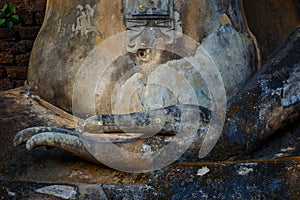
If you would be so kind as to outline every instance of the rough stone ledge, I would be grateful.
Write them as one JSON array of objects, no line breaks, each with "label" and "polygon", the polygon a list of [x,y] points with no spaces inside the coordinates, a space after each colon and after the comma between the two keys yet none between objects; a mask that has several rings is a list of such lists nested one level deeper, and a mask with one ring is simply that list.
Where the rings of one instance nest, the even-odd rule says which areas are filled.
[{"label": "rough stone ledge", "polygon": [[297,199],[300,195],[300,188],[298,185],[300,178],[300,156],[278,159],[274,159],[262,161],[236,162],[203,163],[184,163],[170,166],[164,171],[158,171],[151,174],[147,182],[142,185],[94,184],[75,183],[70,185],[66,184],[60,181],[54,183],[11,181],[0,175],[0,199],[22,199],[26,198],[33,199],[61,199],[50,195],[37,193],[36,190],[43,187],[57,185],[72,186],[76,193],[75,198],[67,198],[70,199],[166,199],[263,199]]}]

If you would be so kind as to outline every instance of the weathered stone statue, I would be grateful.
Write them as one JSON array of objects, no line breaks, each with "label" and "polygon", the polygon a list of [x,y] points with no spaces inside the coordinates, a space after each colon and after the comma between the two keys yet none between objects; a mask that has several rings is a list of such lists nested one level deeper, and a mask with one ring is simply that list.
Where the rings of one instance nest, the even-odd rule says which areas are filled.
[{"label": "weathered stone statue", "polygon": [[[149,82],[166,83],[171,73],[166,67],[173,68],[175,74],[185,78],[192,89],[197,95],[197,99],[202,106],[209,107],[211,98],[203,77],[191,64],[183,59],[189,56],[204,60],[205,56],[199,49],[205,49],[222,75],[226,93],[228,99],[234,96],[259,67],[259,56],[254,39],[247,26],[241,5],[237,2],[228,1],[222,2],[199,0],[182,1],[178,0],[154,1],[115,1],[103,0],[83,3],[75,0],[65,4],[64,2],[48,1],[45,21],[36,40],[30,61],[30,66],[28,74],[29,90],[40,97],[69,112],[74,111],[74,103],[78,108],[75,114],[84,117],[95,114],[121,113],[123,109],[119,109],[110,101],[117,96],[114,92],[135,90],[130,95],[131,100],[128,112],[142,111],[181,103],[178,98],[161,86],[148,84],[142,88],[141,86]],[[82,76],[97,76],[101,69],[102,76],[90,81],[93,77],[82,78]],[[95,105],[90,105],[89,98],[95,95]],[[186,42],[184,36],[194,40],[194,44]],[[93,87],[93,94],[88,93],[91,87]],[[77,99],[74,93],[78,93],[82,91]],[[184,88],[181,82],[178,88]],[[153,31],[148,27],[156,27]],[[110,51],[103,53],[103,49]],[[127,33],[119,34],[127,30]],[[201,43],[200,47],[196,42]],[[87,69],[93,72],[86,72]],[[146,8],[151,3],[150,8]]]},{"label": "weathered stone statue", "polygon": [[[260,67],[259,53],[255,39],[249,30],[240,1],[172,0],[140,1],[117,1],[103,0],[84,3],[74,0],[67,3],[56,1],[48,1],[45,21],[37,39],[31,57],[28,79],[29,91],[47,101],[73,114],[86,119],[78,129],[79,133],[63,129],[51,127],[30,128],[19,132],[15,139],[15,146],[25,142],[28,149],[42,145],[58,147],[94,162],[105,159],[94,155],[100,150],[107,151],[102,154],[110,154],[109,149],[101,149],[107,144],[101,140],[99,142],[95,133],[132,133],[124,139],[117,136],[109,136],[113,144],[144,154],[153,153],[164,145],[175,142],[183,154],[188,143],[189,151],[181,158],[195,160],[207,156],[219,138],[219,127],[211,126],[212,119],[219,125],[223,125],[225,118],[225,125],[219,142],[208,158],[220,159],[250,150],[256,146],[260,139],[266,138],[287,121],[298,117],[299,105],[299,52],[290,50],[299,47],[299,29],[291,38],[253,78],[249,80]],[[147,163],[139,163],[138,170],[154,169]],[[134,157],[125,155],[127,162],[136,164]],[[144,133],[144,138],[137,139],[137,133]],[[153,132],[170,135],[153,136]],[[118,164],[120,157],[109,164]],[[163,159],[158,157],[153,162],[157,163]],[[285,67],[278,63],[288,63]],[[136,170],[131,167],[128,171]],[[209,130],[210,126],[216,130]]]}]

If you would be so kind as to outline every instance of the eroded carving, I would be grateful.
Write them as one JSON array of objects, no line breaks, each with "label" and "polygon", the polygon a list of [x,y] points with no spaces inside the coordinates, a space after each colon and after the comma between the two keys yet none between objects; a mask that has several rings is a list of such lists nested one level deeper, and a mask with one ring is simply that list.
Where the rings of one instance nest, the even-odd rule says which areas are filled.
[{"label": "eroded carving", "polygon": [[99,34],[99,32],[92,22],[92,18],[94,17],[94,14],[96,6],[95,4],[93,7],[89,4],[83,5],[80,4],[76,7],[77,11],[77,16],[76,23],[72,25],[72,32],[73,32],[77,35],[86,36],[89,34],[87,33],[92,33]]}]

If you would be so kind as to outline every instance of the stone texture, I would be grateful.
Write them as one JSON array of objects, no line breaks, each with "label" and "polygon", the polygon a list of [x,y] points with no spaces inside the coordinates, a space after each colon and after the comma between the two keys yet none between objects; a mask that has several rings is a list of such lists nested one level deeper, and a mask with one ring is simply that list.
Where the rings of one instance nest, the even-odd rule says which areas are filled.
[{"label": "stone texture", "polygon": [[[299,35],[300,29],[297,29],[278,50],[272,59],[265,65],[259,71],[245,86],[235,97],[230,100],[227,110],[227,115],[222,135],[213,151],[203,159],[208,160],[217,160],[236,159],[251,153],[257,148],[278,129],[282,128],[289,122],[297,121],[299,118],[299,66],[298,48],[300,39]],[[115,153],[114,149],[106,146],[103,142],[97,144],[97,134],[89,134],[83,133],[93,142],[86,145],[84,137],[80,137],[78,133],[72,133],[71,141],[66,142],[67,136],[63,137],[63,132],[54,130],[50,133],[45,133],[47,137],[45,137],[37,131],[29,132],[29,137],[25,136],[25,140],[18,140],[24,136],[20,132],[16,138],[17,144],[28,141],[26,145],[30,149],[36,146],[47,146],[60,148],[83,158],[94,162],[94,160],[89,158],[92,156],[99,161],[117,169],[132,171],[145,171],[157,164],[161,164],[165,166],[164,161],[171,158],[175,153],[179,152],[181,157],[178,162],[189,161],[198,161],[209,153],[212,147],[210,141],[206,144],[202,142],[202,138],[205,134],[207,120],[203,120],[206,122],[197,127],[190,132],[183,130],[183,136],[178,133],[175,137],[165,135],[148,137],[135,140],[130,140],[121,144],[121,148],[134,152],[151,153],[156,151],[171,141],[175,141],[176,144],[171,151],[161,153],[150,165],[148,160],[143,160],[143,162],[139,162],[130,154],[124,154],[120,152]],[[197,123],[193,120],[197,119],[194,114],[198,112],[199,107],[189,105],[179,106],[165,108],[166,113],[162,112],[158,109],[151,113],[137,113],[124,115],[99,115],[94,117],[98,129],[92,129],[92,131],[98,131],[104,129],[100,132],[108,133],[112,130],[105,130],[106,126],[113,128],[118,127],[118,122],[125,127],[127,132],[132,133],[146,132],[148,123],[153,120],[151,116],[158,120],[156,113],[161,114],[169,120],[167,126],[162,129],[168,132],[170,126],[176,134],[178,122],[181,122],[181,113],[187,113],[187,120],[182,123],[191,129]],[[185,153],[179,151],[191,138],[193,143]],[[293,151],[293,147],[284,147],[281,151]],[[90,130],[90,124],[85,121],[89,132]],[[128,117],[133,124],[126,123]],[[102,160],[108,158],[111,163],[107,164],[107,160]],[[117,132],[120,130],[116,129],[111,132]],[[18,98],[25,98],[21,96],[15,96]],[[46,132],[52,130],[46,128]],[[31,138],[39,138],[37,141]],[[183,108],[188,110],[183,112]],[[49,139],[49,134],[53,140]],[[124,161],[127,162],[124,167]],[[8,111],[4,109],[4,113]],[[200,131],[196,131],[198,127]],[[111,136],[117,138],[117,136]]]},{"label": "stone texture", "polygon": [[31,40],[27,40],[15,41],[7,40],[9,41],[4,41],[0,43],[0,50],[6,52],[14,54],[24,53],[28,52],[32,49],[33,43],[33,41]]},{"label": "stone texture", "polygon": [[[184,163],[177,165],[173,165],[164,171],[155,173],[149,178],[149,174],[127,174],[88,163],[68,154],[53,149],[49,151],[39,148],[30,153],[20,148],[14,149],[11,144],[13,137],[17,131],[30,126],[45,125],[70,126],[73,122],[66,121],[40,106],[25,95],[21,97],[13,91],[1,93],[0,104],[0,133],[1,137],[0,144],[1,149],[0,154],[1,165],[0,170],[0,198],[7,199],[21,199],[25,198],[36,199],[57,199],[53,197],[43,195],[32,192],[36,189],[50,184],[42,184],[42,182],[54,182],[59,184],[63,179],[65,183],[77,183],[80,189],[80,183],[97,184],[96,186],[91,185],[92,189],[88,190],[91,197],[95,192],[102,194],[103,190],[97,191],[98,184],[105,184],[101,187],[111,198],[115,199],[126,194],[129,199],[135,196],[135,190],[142,196],[151,198],[174,199],[182,198],[195,199],[203,198],[242,199],[250,198],[255,199],[264,198],[268,199],[273,198],[297,199],[299,195],[299,157],[260,161],[254,160],[248,161],[209,163]],[[275,145],[281,155],[291,155],[286,153],[290,151],[289,144],[294,144],[294,155],[299,155],[299,146],[297,142],[300,134],[295,134],[299,127],[294,131],[282,135],[287,137],[284,143],[279,141]],[[268,150],[268,144],[262,153],[256,152],[256,156],[251,154],[252,159],[261,153],[261,157],[274,156],[274,149]],[[196,173],[204,167],[209,168],[209,172],[199,178]],[[14,37],[14,31],[8,31],[7,34],[0,31],[0,37],[10,35]],[[228,146],[229,152],[234,152],[234,144]],[[252,140],[249,145],[260,146]],[[242,156],[238,159],[250,158],[248,156]],[[288,99],[287,104],[291,103],[293,99]],[[131,186],[134,184],[145,186]],[[66,128],[75,128],[71,126]]]},{"label": "stone texture", "polygon": [[15,58],[14,55],[12,55],[7,52],[2,52],[4,53],[0,53],[0,59],[1,57],[0,62],[0,64],[12,64],[15,62]]},{"label": "stone texture", "polygon": [[228,100],[233,97],[248,80],[257,70],[257,67],[252,67],[258,65],[257,60],[250,58],[253,57],[252,52],[255,52],[256,48],[252,41],[247,38],[249,36],[239,33],[228,24],[221,27],[217,32],[210,35],[204,39],[203,44],[204,47],[217,65],[222,77],[226,91],[226,95]]},{"label": "stone texture", "polygon": [[0,79],[7,77],[7,72],[5,68],[6,67],[0,66]]},{"label": "stone texture", "polygon": [[286,1],[278,0],[244,0],[245,13],[247,16],[249,27],[256,37],[261,51],[263,63],[266,63],[272,54],[280,45],[285,39],[295,28],[299,26],[300,22],[300,6],[298,0],[284,0]]},{"label": "stone texture", "polygon": [[17,31],[13,30],[14,29],[5,28],[1,27],[0,32],[0,39],[9,39],[9,38],[14,39],[19,36],[16,35],[18,35]]},{"label": "stone texture", "polygon": [[[108,169],[101,165],[97,165],[86,162],[70,154],[66,154],[61,151],[58,151],[54,149],[51,150],[56,156],[50,156],[50,162],[44,162],[43,160],[50,155],[47,149],[42,148],[38,149],[33,154],[29,154],[22,148],[15,149],[12,145],[13,138],[16,132],[27,127],[40,125],[66,127],[73,129],[78,125],[71,121],[58,116],[51,111],[42,107],[35,101],[29,98],[24,91],[16,89],[16,90],[5,91],[1,92],[0,105],[1,112],[0,113],[0,134],[2,138],[0,142],[0,159],[2,164],[0,167],[0,178],[6,177],[9,181],[17,180],[30,181],[34,182],[45,181],[55,182],[59,180],[69,184],[76,182],[86,183],[121,184],[136,182],[138,184],[145,180],[146,176],[125,175],[128,174]],[[57,155],[58,160],[54,159]],[[13,111],[16,109],[20,111]]]},{"label": "stone texture", "polygon": [[[0,159],[2,164],[0,168],[0,198],[7,199],[57,199],[56,197],[38,193],[34,190],[52,185],[69,185],[77,189],[76,199],[115,199],[132,198],[151,199],[197,199],[206,198],[231,199],[264,198],[268,199],[276,197],[287,199],[297,199],[300,193],[299,188],[300,165],[299,156],[272,160],[273,149],[264,150],[264,156],[270,155],[272,159],[257,160],[242,160],[248,157],[241,157],[239,161],[211,162],[197,162],[179,163],[171,165],[165,169],[148,174],[134,174],[119,172],[115,170],[85,162],[71,155],[55,150],[47,150],[43,148],[39,148],[30,153],[21,148],[13,148],[11,144],[16,131],[35,124],[54,125],[62,126],[67,125],[71,127],[77,125],[54,114],[49,110],[42,107],[18,90],[12,90],[0,93],[0,106],[1,112],[0,125],[0,132],[2,140],[0,142]],[[297,134],[287,135],[289,143],[296,142],[299,135],[299,128],[296,128]],[[210,170],[202,175],[197,172],[205,167]],[[287,148],[279,143],[275,146],[280,149]],[[298,143],[296,155],[300,153]]]},{"label": "stone texture", "polygon": [[[138,87],[143,85],[151,72],[157,65],[161,65],[173,60],[175,55],[169,52],[154,52],[148,57],[153,57],[150,62],[145,62],[134,53],[128,53],[113,59],[109,68],[105,69],[101,62],[114,57],[124,46],[125,38],[118,41],[114,39],[111,41],[121,44],[117,46],[110,44],[102,50],[111,51],[106,55],[101,55],[100,43],[104,41],[109,42],[107,39],[125,30],[121,1],[115,1],[112,6],[111,1],[96,1],[91,7],[95,8],[88,26],[95,28],[90,30],[83,27],[77,34],[75,27],[79,27],[76,21],[80,17],[80,12],[87,12],[85,8],[77,14],[76,8],[78,2],[73,0],[67,12],[59,12],[66,5],[55,1],[48,7],[51,11],[36,41],[35,48],[32,53],[28,76],[29,86],[32,92],[44,99],[72,113],[73,87],[78,91],[78,106],[81,110],[74,114],[83,116],[91,115],[94,104],[90,100],[96,98],[96,113],[110,113],[115,109],[112,100],[114,90],[130,91],[133,87],[131,83],[138,83]],[[227,0],[219,3],[212,1],[203,0],[199,1],[175,1],[175,10],[179,16],[175,26],[178,30],[182,29],[184,34],[192,38],[197,42],[201,42],[211,34],[219,34],[221,42],[212,47],[218,49],[220,45],[229,53],[228,57],[235,56],[231,49],[240,49],[239,55],[227,62],[222,71],[224,77],[228,77],[226,73],[237,70],[235,84],[226,83],[227,90],[230,98],[239,89],[258,67],[257,56],[253,40],[247,31],[247,25],[242,13],[241,5],[237,2]],[[150,109],[142,99],[150,99],[148,104],[161,104],[157,97],[164,96],[166,100],[161,107],[176,103],[176,96],[161,92],[157,93],[158,88],[152,90],[147,88],[139,94],[138,90],[132,97],[129,109],[131,112]],[[232,31],[223,34],[222,30],[230,30],[222,27],[227,25],[220,23],[220,18],[225,14],[232,22]],[[76,74],[80,75],[88,70],[91,74],[81,75],[89,79],[77,83],[79,78]],[[197,94],[201,93],[201,84],[190,83],[195,89]],[[188,79],[196,79],[192,75],[179,69],[177,74],[184,73]],[[160,76],[168,77],[168,74],[161,73]],[[122,108],[115,110],[116,114],[120,112]],[[104,74],[98,74],[100,70],[104,70]],[[133,73],[139,69],[142,73]],[[99,80],[99,85],[93,85]],[[121,77],[125,74],[130,77]],[[199,95],[197,100],[202,101]],[[124,82],[129,83],[128,88]],[[224,63],[220,60],[217,64]],[[83,7],[89,5],[83,3]],[[93,95],[90,91],[96,91]],[[145,65],[151,64],[150,68]],[[183,89],[180,85],[176,87]],[[222,37],[225,38],[222,44]],[[216,56],[214,60],[220,58]],[[225,80],[231,82],[233,80]]]},{"label": "stone texture", "polygon": [[[25,26],[39,25],[37,22],[37,21],[41,20],[35,17],[36,13],[43,12],[44,12],[46,3],[46,0],[36,0],[32,1],[22,0],[10,0],[9,3],[16,5],[18,15],[20,16],[20,25]],[[1,1],[0,3],[0,7],[2,7],[4,3],[7,3],[5,1]]]},{"label": "stone texture", "polygon": [[[185,163],[172,166],[166,171],[161,173],[159,172],[150,178],[158,191],[165,192],[165,197],[168,199],[271,199],[275,198],[293,199],[297,199],[300,194],[300,189],[297,185],[299,178],[299,157],[283,160],[270,160],[255,162],[257,161],[224,163]],[[205,166],[211,170],[208,173],[202,176],[197,176],[197,170]]]},{"label": "stone texture", "polygon": [[44,20],[44,11],[38,11],[40,12],[36,12],[34,17],[35,19],[35,23],[38,25],[42,25],[42,24]]},{"label": "stone texture", "polygon": [[24,27],[17,29],[21,39],[25,39],[26,40],[30,39],[33,40],[35,39],[40,29],[40,26],[35,26],[33,27]]},{"label": "stone texture", "polygon": [[[35,199],[58,199],[53,196],[47,196],[34,192],[36,189],[51,185],[70,185],[78,188],[77,199],[93,199],[93,197],[106,197],[112,199],[123,199],[124,195],[130,199],[136,196],[153,199],[157,198],[166,199],[176,199],[180,198],[197,199],[202,197],[227,199],[266,198],[281,197],[287,199],[297,199],[300,191],[298,186],[300,173],[299,149],[299,124],[293,129],[288,129],[290,134],[283,134],[280,130],[277,135],[283,135],[280,140],[271,145],[265,145],[263,151],[257,151],[252,156],[252,160],[246,160],[250,156],[241,156],[238,161],[210,162],[181,162],[170,166],[162,170],[145,174],[135,174],[120,172],[101,165],[95,165],[84,161],[74,156],[58,150],[52,149],[38,148],[30,152],[21,147],[16,149],[12,145],[12,141],[17,131],[31,126],[46,125],[65,127],[71,129],[77,126],[77,124],[62,117],[43,107],[26,95],[25,90],[11,90],[0,93],[0,133],[2,140],[0,140],[0,198],[9,199],[22,199],[26,198]],[[295,144],[293,152],[295,157],[290,157],[278,159],[274,154],[274,147],[280,151],[286,152],[289,144]],[[197,172],[205,167],[210,170],[201,176]]]},{"label": "stone texture", "polygon": [[[225,157],[227,153],[232,154],[239,154],[239,152],[250,152],[259,145],[277,130],[292,121],[299,119],[300,99],[300,82],[299,78],[300,70],[299,58],[300,52],[300,28],[297,28],[277,50],[270,59],[252,78],[235,97],[228,102],[226,120],[221,137],[216,147],[210,156],[218,158]],[[234,145],[223,146],[228,138],[232,138]],[[227,150],[222,152],[221,148],[226,149],[231,149],[231,153]]]},{"label": "stone texture", "polygon": [[16,55],[15,60],[16,58],[16,63],[19,65],[23,66],[27,66],[29,61],[30,53],[24,53],[26,54],[22,54]]},{"label": "stone texture", "polygon": [[[297,121],[300,107],[299,88],[299,62],[300,28],[298,28],[275,53],[270,61],[259,70],[248,82],[240,92],[230,100],[229,99],[224,127],[221,120],[217,123],[223,131],[220,139],[216,132],[209,132],[207,117],[214,112],[203,111],[202,115],[198,117],[201,107],[189,104],[172,106],[147,112],[115,115],[97,115],[87,119],[82,124],[86,127],[78,129],[90,133],[83,132],[85,137],[81,137],[74,132],[71,137],[60,131],[31,131],[29,136],[24,137],[22,132],[18,133],[14,144],[19,145],[25,142],[28,149],[38,146],[49,146],[59,148],[94,162],[94,159],[90,159],[91,155],[100,162],[117,169],[122,170],[143,172],[156,169],[160,165],[167,166],[166,160],[181,156],[180,161],[196,161],[200,159],[211,160],[223,160],[244,154],[249,154],[257,148],[278,129],[282,128],[289,122]],[[126,133],[152,133],[150,137],[124,141],[120,146],[132,152],[144,154],[150,153],[154,155],[153,159],[133,156],[125,151],[116,151],[116,145],[104,145],[103,141],[98,143],[97,137],[102,135],[94,134],[94,132],[107,133],[121,133],[124,129]],[[160,131],[177,135],[175,136],[152,136]],[[161,151],[161,146],[169,146]],[[169,142],[177,145],[167,145]],[[116,140],[118,136],[113,136]],[[163,117],[167,118],[165,122]]]},{"label": "stone texture", "polygon": [[48,186],[36,189],[35,192],[47,195],[52,196],[58,197],[64,199],[75,199],[76,195],[77,197],[77,192],[75,188],[71,186],[65,185],[51,185],[49,186]]},{"label": "stone texture", "polygon": [[[7,76],[0,79],[1,85],[0,90],[10,89],[10,88],[23,86],[24,82],[27,78],[27,69],[23,68],[25,67],[28,68],[29,57],[33,44],[35,38],[38,32],[44,17],[44,12],[46,5],[46,0],[33,1],[19,0],[13,0],[8,2],[15,4],[17,9],[17,14],[19,15],[20,21],[15,23],[13,28],[9,29],[10,28],[0,27],[0,55],[1,53],[0,61],[4,67],[6,67],[10,72]],[[1,8],[6,1],[0,1],[0,6]],[[23,65],[24,67],[18,67]]]},{"label": "stone texture", "polygon": [[1,79],[0,80],[0,90],[6,90],[13,89],[15,86],[12,80],[13,79],[7,78],[3,78]]},{"label": "stone texture", "polygon": [[7,66],[6,68],[5,66],[7,73],[7,77],[8,77],[15,80],[26,80],[27,76],[26,76],[28,68],[26,67],[28,66]]}]

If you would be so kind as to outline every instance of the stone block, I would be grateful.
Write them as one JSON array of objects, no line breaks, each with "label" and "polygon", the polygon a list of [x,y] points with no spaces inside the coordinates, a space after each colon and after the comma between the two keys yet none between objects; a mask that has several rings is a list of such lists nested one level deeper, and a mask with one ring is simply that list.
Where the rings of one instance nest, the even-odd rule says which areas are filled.
[{"label": "stone block", "polygon": [[18,14],[20,18],[19,17],[19,21],[23,27],[24,26],[33,25],[34,23],[34,14],[33,10],[32,10],[27,6],[23,4],[22,4],[18,6],[17,7],[17,14]]},{"label": "stone block", "polygon": [[3,52],[11,52],[12,50],[13,45],[14,47],[14,42],[8,42],[4,40],[5,41],[1,41],[0,44],[0,51]]},{"label": "stone block", "polygon": [[25,46],[26,50],[27,51],[31,51],[32,47],[33,49],[34,40],[22,40],[21,42],[20,40],[20,45],[23,46]]},{"label": "stone block", "polygon": [[0,79],[6,78],[7,77],[7,73],[5,68],[6,67],[0,66]]},{"label": "stone block", "polygon": [[16,38],[16,31],[13,29],[1,27],[0,30],[0,39],[12,39]]},{"label": "stone block", "polygon": [[13,64],[15,60],[14,55],[8,52],[0,52],[0,64]]},{"label": "stone block", "polygon": [[21,53],[26,53],[27,50],[26,45],[26,44],[20,41],[21,42],[11,42],[8,44],[12,46],[11,47],[12,53],[16,54]]},{"label": "stone block", "polygon": [[0,90],[6,90],[13,89],[14,87],[13,81],[9,78],[3,78],[5,79],[0,79]]},{"label": "stone block", "polygon": [[13,80],[14,86],[14,88],[23,87],[25,84],[25,80]]},{"label": "stone block", "polygon": [[30,55],[30,53],[23,53],[25,54],[16,55],[15,59],[17,64],[23,66],[28,66]]},{"label": "stone block", "polygon": [[28,40],[16,41],[12,41],[0,40],[0,52],[8,52],[13,54],[17,54],[29,52],[31,51],[33,45],[33,41]]},{"label": "stone block", "polygon": [[42,25],[44,18],[44,11],[37,11],[39,12],[35,12],[35,24],[38,25]]},{"label": "stone block", "polygon": [[35,39],[39,31],[40,27],[39,26],[35,26],[33,27],[22,27],[18,28],[18,31],[21,39]]},{"label": "stone block", "polygon": [[25,80],[27,78],[27,74],[28,68],[27,66],[6,66],[5,68],[7,72],[8,77],[14,79],[18,79]]},{"label": "stone block", "polygon": [[46,6],[46,0],[35,0],[35,7],[36,11],[43,11],[44,13]]}]

